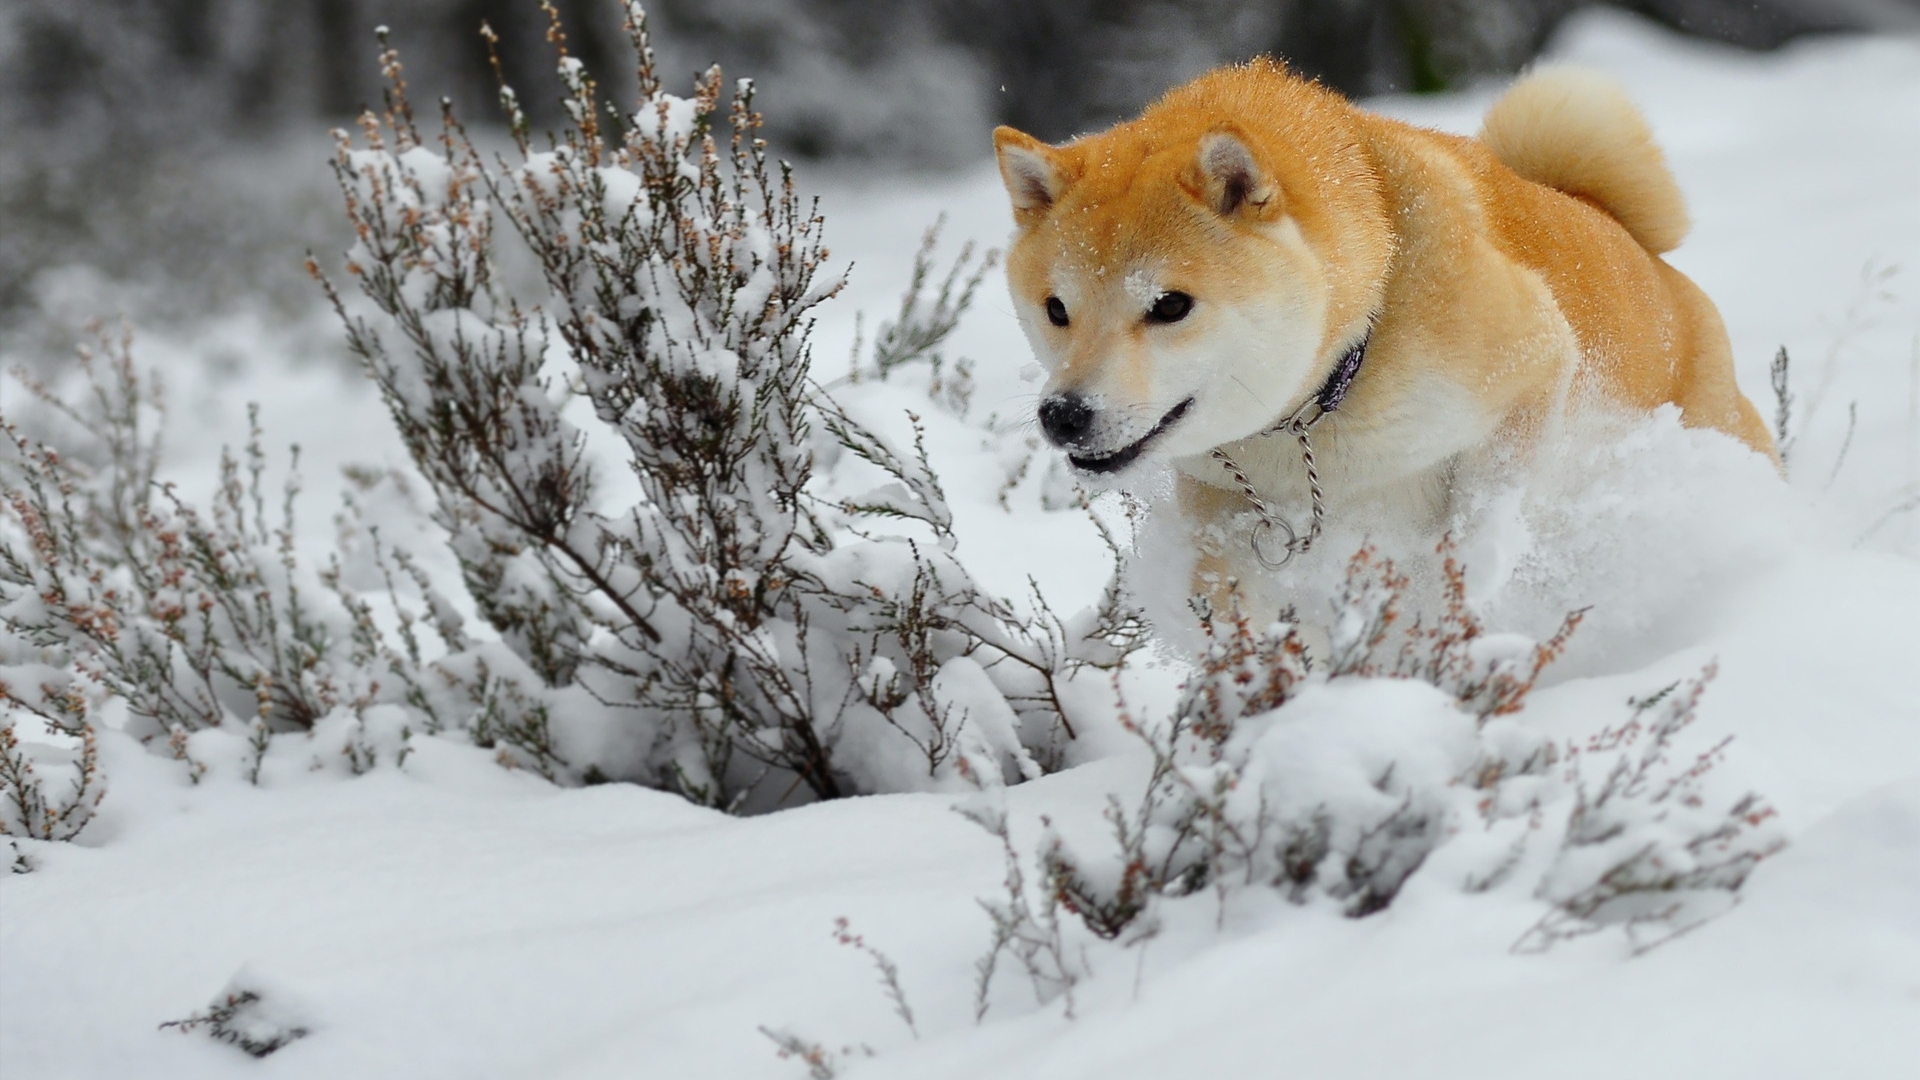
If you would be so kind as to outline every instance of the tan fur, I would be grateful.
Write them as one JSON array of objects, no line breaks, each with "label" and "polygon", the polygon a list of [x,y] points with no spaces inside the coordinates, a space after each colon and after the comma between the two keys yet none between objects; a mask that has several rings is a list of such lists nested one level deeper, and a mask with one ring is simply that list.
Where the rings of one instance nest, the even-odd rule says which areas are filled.
[{"label": "tan fur", "polygon": [[[1006,127],[994,133],[1018,228],[1006,265],[1017,312],[1050,376],[1046,393],[1079,395],[1097,410],[1089,461],[1128,444],[1171,461],[1181,474],[1180,509],[1201,530],[1247,508],[1208,450],[1226,447],[1268,499],[1299,507],[1305,484],[1292,440],[1256,437],[1310,397],[1350,346],[1366,338],[1366,361],[1344,405],[1313,430],[1332,513],[1439,517],[1452,469],[1464,459],[1531,436],[1571,404],[1599,403],[1644,410],[1672,402],[1689,426],[1717,428],[1771,455],[1770,433],[1735,385],[1727,337],[1714,306],[1694,284],[1657,257],[1685,235],[1685,205],[1642,120],[1617,87],[1597,76],[1560,69],[1524,79],[1492,108],[1482,140],[1446,135],[1378,116],[1264,61],[1211,73],[1170,93],[1138,119],[1055,148]],[[1172,324],[1144,317],[1153,296],[1173,290],[1193,296],[1192,314]],[[1064,301],[1071,322],[1057,327],[1046,314],[1049,297]],[[1200,573],[1231,574],[1233,558],[1214,557]]]},{"label": "tan fur", "polygon": [[1501,162],[1524,178],[1592,202],[1613,217],[1648,251],[1658,255],[1678,247],[1690,227],[1684,200],[1645,121],[1617,84],[1597,73],[1574,68],[1549,68],[1530,75],[1505,93],[1486,116],[1480,138]]}]

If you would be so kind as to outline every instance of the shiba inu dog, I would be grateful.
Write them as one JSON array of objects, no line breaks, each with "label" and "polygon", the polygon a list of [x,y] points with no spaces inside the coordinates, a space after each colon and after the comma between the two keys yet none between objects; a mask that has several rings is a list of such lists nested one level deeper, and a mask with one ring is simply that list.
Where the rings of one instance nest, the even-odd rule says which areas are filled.
[{"label": "shiba inu dog", "polygon": [[1085,474],[1119,474],[1143,459],[1162,458],[1176,469],[1177,505],[1203,539],[1196,592],[1248,572],[1245,515],[1301,522],[1324,486],[1325,511],[1437,524],[1446,511],[1452,473],[1471,458],[1526,444],[1571,408],[1652,409],[1671,402],[1688,426],[1714,428],[1772,455],[1770,431],[1736,386],[1728,339],[1716,308],[1697,286],[1658,257],[1679,244],[1689,226],[1683,199],[1642,117],[1613,82],[1583,70],[1547,69],[1520,81],[1493,105],[1478,139],[1438,133],[1372,114],[1268,60],[1215,71],[1169,93],[1137,119],[1057,147],[1005,126],[993,135],[1017,227],[1006,263],[1016,313],[1048,377],[1037,410],[1042,431]]}]

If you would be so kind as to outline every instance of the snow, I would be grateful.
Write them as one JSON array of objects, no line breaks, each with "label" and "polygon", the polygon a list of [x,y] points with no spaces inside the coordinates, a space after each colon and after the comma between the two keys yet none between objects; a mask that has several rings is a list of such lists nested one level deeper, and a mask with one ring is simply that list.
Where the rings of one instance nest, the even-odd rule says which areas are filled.
[{"label": "snow", "polygon": [[[1714,782],[1767,797],[1790,844],[1755,870],[1733,910],[1639,956],[1613,931],[1522,954],[1510,949],[1544,912],[1525,874],[1480,894],[1460,886],[1493,848],[1468,834],[1444,842],[1386,911],[1360,921],[1262,889],[1170,901],[1150,942],[1088,948],[1072,999],[1041,1004],[1005,957],[983,1023],[974,1022],[973,965],[989,946],[978,898],[1004,898],[1002,851],[943,794],[854,798],[743,821],[625,784],[561,790],[472,748],[381,729],[275,741],[258,788],[246,782],[244,739],[215,731],[194,736],[205,779],[111,731],[103,739],[107,800],[75,844],[22,844],[35,871],[0,879],[0,1070],[12,1077],[799,1077],[761,1027],[822,1044],[843,1075],[878,1078],[1215,1076],[1741,1078],[1913,1075],[1920,1042],[1920,511],[1900,512],[1920,487],[1920,42],[1823,39],[1762,58],[1679,41],[1618,15],[1586,14],[1569,24],[1555,57],[1611,70],[1646,109],[1692,202],[1697,228],[1673,259],[1715,298],[1728,321],[1744,390],[1768,413],[1767,362],[1783,342],[1794,355],[1800,432],[1790,487],[1719,437],[1682,431],[1669,415],[1550,456],[1516,489],[1493,484],[1461,521],[1470,592],[1494,628],[1543,637],[1570,607],[1594,605],[1571,650],[1517,722],[1552,740],[1581,740],[1628,717],[1627,703],[1719,662],[1683,757],[1733,735]],[[966,421],[929,403],[909,373],[843,388],[849,411],[906,442],[905,408],[920,414],[968,566],[995,591],[1020,596],[1031,574],[1064,614],[1098,595],[1110,560],[1083,516],[1042,505],[1055,478],[1042,451],[999,505],[1030,432],[1029,356],[1005,295],[991,282],[948,351],[976,359],[979,385]],[[269,443],[298,441],[312,497],[300,537],[322,551],[340,463],[402,459],[371,389],[286,357],[291,330],[239,319],[138,346],[174,380],[173,466],[193,495],[222,443],[244,439],[243,400],[260,400]],[[840,177],[822,191],[829,241],[856,264],[846,296],[821,308],[815,361],[826,378],[854,333],[853,313],[891,311],[920,230],[945,211],[950,237],[998,242],[1009,225],[999,181],[986,163],[962,176],[913,180]],[[1466,735],[1424,688],[1367,683],[1318,687],[1261,751],[1269,767],[1324,786],[1398,743],[1422,752],[1421,776],[1455,773]],[[1138,792],[1149,763],[1131,737],[1089,731],[1071,770],[1006,789],[1003,802],[1029,877],[1044,818],[1079,851],[1100,851],[1106,794]],[[158,1029],[243,990],[262,996],[248,1023],[310,1032],[260,1061],[208,1037]],[[1494,88],[1377,105],[1422,122],[1470,132]],[[896,1017],[870,958],[833,940],[838,917],[896,964],[919,1034]],[[1128,678],[1128,699],[1144,716],[1171,704],[1178,663],[1148,656]],[[253,358],[221,382],[196,358],[213,349]],[[355,777],[342,751],[359,737],[384,763]],[[960,685],[983,676],[955,663],[941,677]],[[1358,538],[1329,536],[1336,563]]]}]

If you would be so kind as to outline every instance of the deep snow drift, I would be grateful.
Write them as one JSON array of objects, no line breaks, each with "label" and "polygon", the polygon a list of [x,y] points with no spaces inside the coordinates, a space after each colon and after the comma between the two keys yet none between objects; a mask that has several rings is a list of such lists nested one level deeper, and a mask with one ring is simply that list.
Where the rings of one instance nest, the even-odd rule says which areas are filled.
[{"label": "deep snow drift", "polygon": [[[22,845],[35,871],[0,879],[0,1069],[10,1076],[794,1077],[808,1071],[759,1028],[824,1050],[821,1067],[860,1077],[1434,1076],[1897,1077],[1920,1057],[1920,393],[1920,44],[1829,40],[1761,58],[1681,43],[1613,15],[1573,21],[1557,54],[1615,72],[1645,107],[1691,199],[1697,228],[1673,259],[1721,304],[1748,394],[1770,413],[1766,366],[1779,344],[1792,350],[1798,398],[1792,484],[1731,444],[1659,417],[1545,454],[1522,486],[1484,485],[1457,523],[1472,599],[1492,626],[1544,637],[1572,607],[1591,611],[1521,719],[1546,739],[1580,741],[1628,716],[1627,702],[1719,664],[1678,758],[1734,738],[1711,772],[1715,791],[1763,793],[1790,845],[1757,868],[1733,910],[1639,956],[1619,930],[1519,953],[1510,949],[1542,916],[1537,873],[1473,893],[1474,818],[1410,879],[1390,909],[1362,920],[1262,888],[1168,902],[1151,940],[1075,950],[1080,982],[1045,1005],[1005,957],[975,1024],[974,965],[990,944],[978,898],[1005,897],[1000,845],[936,795],[859,798],[739,821],[628,785],[566,790],[497,767],[485,751],[420,738],[403,766],[351,777],[335,730],[276,743],[257,788],[245,782],[240,737],[203,738],[204,781],[123,737],[106,738],[107,802],[76,845]],[[969,563],[997,590],[1017,595],[1031,574],[1064,609],[1092,599],[1109,565],[1094,529],[1060,504],[1061,476],[1029,444],[1025,349],[1000,294],[989,290],[950,350],[978,361],[968,418],[933,408],[911,375],[846,388],[848,408],[898,433],[904,408],[921,412]],[[401,457],[370,388],[328,369],[275,360],[284,331],[236,317],[184,340],[143,339],[140,355],[175,381],[174,468],[191,484],[245,427],[239,402],[257,398],[273,440],[302,443],[313,499],[304,540],[322,544],[335,465]],[[824,310],[816,362],[829,377],[858,311],[890,308],[921,228],[945,211],[949,237],[998,242],[1008,225],[999,183],[987,168],[924,184],[846,178],[824,189],[829,241],[856,265],[849,294]],[[1148,764],[1137,741],[1117,728],[1085,734],[1084,765],[1006,792],[1014,843],[1030,866],[1044,815],[1080,849],[1099,850],[1106,793],[1137,792]],[[157,1030],[242,990],[261,995],[235,1015],[248,1032],[308,1032],[261,1061],[198,1034]],[[1357,723],[1427,715],[1403,686],[1359,683],[1316,707]],[[1420,122],[1471,131],[1492,93],[1377,104]],[[1181,665],[1144,657],[1127,690],[1141,714],[1168,707]],[[1293,571],[1304,609],[1331,588],[1359,536],[1332,536],[1324,560]],[[872,957],[833,939],[840,919],[893,963],[913,1024],[897,1015]],[[212,382],[201,358],[225,349],[250,358],[232,381]]]}]

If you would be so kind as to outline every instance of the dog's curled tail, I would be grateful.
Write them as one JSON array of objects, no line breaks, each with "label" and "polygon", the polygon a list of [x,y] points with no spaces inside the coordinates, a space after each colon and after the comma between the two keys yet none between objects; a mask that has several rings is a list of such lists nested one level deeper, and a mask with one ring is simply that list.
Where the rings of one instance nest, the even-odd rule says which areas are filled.
[{"label": "dog's curled tail", "polygon": [[1690,226],[1684,199],[1643,117],[1616,82],[1600,73],[1558,66],[1537,71],[1511,87],[1488,111],[1480,137],[1500,161],[1525,178],[1594,203],[1620,223],[1637,242],[1654,255],[1677,248]]}]

